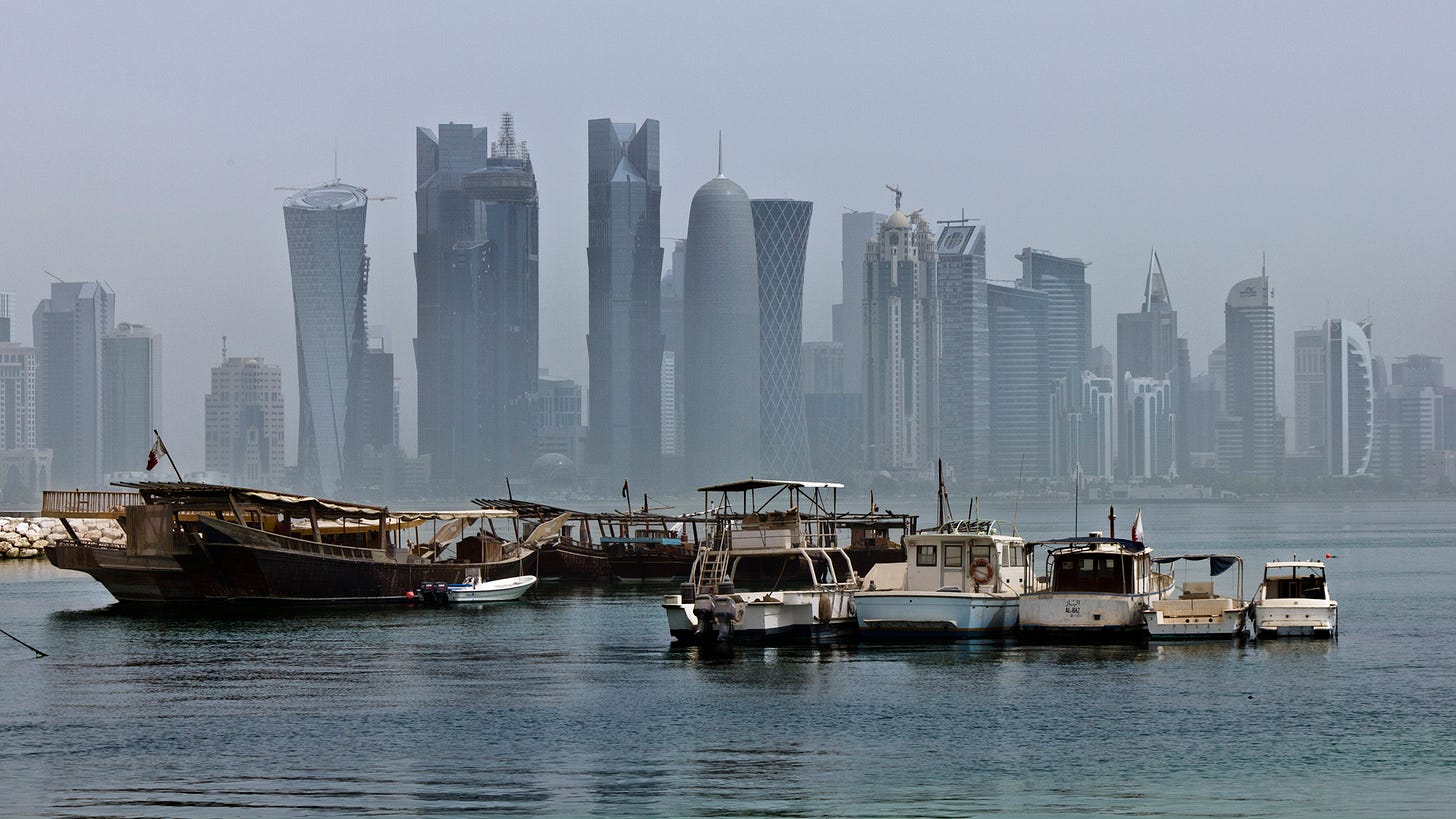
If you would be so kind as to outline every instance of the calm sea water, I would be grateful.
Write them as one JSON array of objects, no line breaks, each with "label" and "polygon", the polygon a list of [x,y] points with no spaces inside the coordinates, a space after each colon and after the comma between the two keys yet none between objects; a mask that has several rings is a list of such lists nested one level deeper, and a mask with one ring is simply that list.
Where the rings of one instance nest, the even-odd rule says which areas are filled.
[{"label": "calm sea water", "polygon": [[[480,608],[140,614],[121,611],[91,578],[32,563],[0,565],[0,627],[51,654],[43,659],[0,637],[0,813],[8,815],[151,816],[447,815],[814,816],[1116,815],[1165,816],[1456,815],[1456,507],[1447,503],[1163,504],[1143,508],[1148,538],[1159,553],[1230,549],[1246,556],[1250,591],[1265,559],[1331,555],[1331,587],[1341,606],[1339,643],[1298,642],[1134,648],[894,647],[762,648],[723,655],[669,647],[658,586],[550,584],[519,604]],[[1072,534],[1066,507],[1022,503],[1019,529],[1028,537]],[[1094,522],[1084,505],[1080,528],[1105,528]]]}]

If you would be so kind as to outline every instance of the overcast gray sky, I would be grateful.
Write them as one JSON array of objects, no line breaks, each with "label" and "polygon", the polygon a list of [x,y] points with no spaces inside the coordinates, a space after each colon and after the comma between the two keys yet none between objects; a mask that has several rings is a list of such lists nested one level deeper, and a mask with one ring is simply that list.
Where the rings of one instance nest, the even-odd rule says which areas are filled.
[{"label": "overcast gray sky", "polygon": [[202,401],[226,334],[231,355],[260,354],[285,368],[290,459],[295,458],[297,391],[291,295],[279,185],[311,185],[332,177],[335,145],[342,179],[400,199],[369,204],[370,324],[387,328],[402,384],[402,439],[414,448],[414,127],[452,121],[495,127],[509,109],[535,160],[541,197],[542,366],[585,382],[586,119],[662,121],[663,236],[683,236],[692,193],[715,172],[717,130],[723,130],[725,171],[751,194],[813,200],[805,337],[829,337],[829,305],[839,299],[841,209],[889,209],[888,182],[933,220],[966,214],[987,222],[990,276],[1014,278],[1016,250],[1028,245],[1092,262],[1094,342],[1114,346],[1115,313],[1138,309],[1149,247],[1157,245],[1197,372],[1223,336],[1222,302],[1234,281],[1257,273],[1264,251],[1276,293],[1282,411],[1291,414],[1292,332],[1332,315],[1375,318],[1375,350],[1388,359],[1417,351],[1456,359],[1450,320],[1456,289],[1452,195],[1456,4],[1278,4],[660,3],[0,3],[0,288],[17,292],[18,340],[30,342],[30,313],[48,291],[46,269],[68,280],[106,279],[116,290],[119,320],[147,323],[164,335],[164,433],[183,470],[202,469]]}]

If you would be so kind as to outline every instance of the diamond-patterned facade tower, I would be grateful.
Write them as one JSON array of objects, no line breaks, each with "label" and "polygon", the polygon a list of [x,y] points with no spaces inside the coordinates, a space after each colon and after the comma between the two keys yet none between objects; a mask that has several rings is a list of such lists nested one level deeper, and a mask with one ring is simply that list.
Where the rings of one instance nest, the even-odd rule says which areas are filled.
[{"label": "diamond-patterned facade tower", "polygon": [[769,476],[791,479],[805,479],[810,469],[801,374],[802,310],[807,241],[813,203],[787,199],[755,199],[751,201],[757,254],[760,322],[760,372],[761,464]]}]

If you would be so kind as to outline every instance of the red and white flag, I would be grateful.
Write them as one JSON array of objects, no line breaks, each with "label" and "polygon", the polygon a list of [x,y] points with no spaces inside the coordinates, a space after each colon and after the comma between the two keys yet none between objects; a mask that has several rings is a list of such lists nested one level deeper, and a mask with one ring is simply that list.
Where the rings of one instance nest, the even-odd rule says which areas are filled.
[{"label": "red and white flag", "polygon": [[146,465],[146,470],[150,471],[158,464],[160,457],[167,454],[167,451],[159,436],[156,436],[154,444],[149,452]]},{"label": "red and white flag", "polygon": [[1144,531],[1141,516],[1141,510],[1139,509],[1132,523],[1130,534],[1130,540],[1137,542],[1141,542],[1144,536]]}]

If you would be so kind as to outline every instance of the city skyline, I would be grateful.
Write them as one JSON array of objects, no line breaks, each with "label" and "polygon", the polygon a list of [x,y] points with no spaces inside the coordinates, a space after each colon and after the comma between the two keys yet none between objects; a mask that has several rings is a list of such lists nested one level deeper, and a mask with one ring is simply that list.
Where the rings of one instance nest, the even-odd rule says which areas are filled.
[{"label": "city skyline", "polygon": [[[225,30],[172,56],[182,71],[126,46],[141,37],[140,22],[111,9],[15,8],[2,59],[13,84],[6,143],[21,155],[70,157],[15,165],[5,187],[8,288],[28,307],[44,294],[47,269],[68,280],[104,279],[122,293],[120,311],[166,335],[166,387],[184,398],[163,431],[184,466],[202,464],[200,401],[210,362],[187,360],[191,350],[213,350],[225,334],[239,351],[280,363],[294,383],[285,246],[276,233],[276,186],[331,178],[337,141],[340,173],[373,193],[401,196],[371,213],[371,320],[405,347],[413,335],[409,132],[419,122],[481,120],[508,108],[531,127],[533,155],[554,171],[542,175],[542,288],[564,293],[562,325],[583,323],[584,119],[655,117],[664,121],[663,235],[683,236],[694,183],[710,174],[716,131],[725,128],[737,180],[756,195],[794,194],[822,209],[890,210],[882,184],[897,183],[933,218],[978,217],[991,229],[987,276],[998,281],[1015,276],[1014,248],[1045,247],[1089,260],[1095,286],[1092,342],[1111,345],[1113,316],[1137,301],[1148,243],[1156,242],[1180,302],[1180,325],[1198,362],[1221,340],[1220,289],[1256,271],[1261,250],[1281,283],[1279,359],[1291,362],[1290,328],[1313,327],[1332,314],[1377,319],[1387,355],[1456,355],[1437,310],[1450,299],[1450,242],[1440,230],[1452,171],[1437,155],[1446,88],[1411,91],[1410,75],[1441,72],[1447,57],[1436,34],[1450,28],[1450,11],[1422,7],[1393,21],[1371,9],[1317,15],[1292,9],[1246,8],[1234,17],[1203,9],[1076,8],[1054,20],[1012,9],[943,10],[953,18],[977,20],[988,46],[958,64],[982,78],[978,108],[992,126],[918,128],[885,151],[900,127],[861,109],[864,97],[894,88],[911,104],[931,104],[936,90],[907,81],[938,61],[912,54],[898,67],[837,59],[873,40],[873,6],[838,8],[835,35],[807,46],[804,71],[780,95],[752,93],[754,73],[732,79],[710,112],[681,92],[693,84],[668,69],[693,51],[678,34],[708,25],[771,49],[788,49],[818,17],[814,10],[778,10],[780,26],[762,28],[753,10],[699,11],[650,25],[661,47],[622,58],[638,83],[581,75],[566,49],[597,58],[646,22],[588,9],[545,49],[504,42],[497,53],[471,56],[477,73],[510,73],[516,86],[461,103],[465,82],[451,79],[465,34],[443,23],[403,18],[353,23],[361,43],[382,43],[388,28],[419,56],[402,71],[390,61],[322,68],[335,82],[324,96],[290,82],[287,61],[258,60],[254,41]],[[806,274],[806,338],[829,339],[829,305],[838,302],[839,236],[831,217],[811,227]],[[303,9],[287,31],[270,20],[274,11],[237,12],[239,22],[278,34],[276,47],[305,49],[338,20],[338,8]],[[59,192],[85,190],[112,215],[103,229],[80,238],[61,231]],[[585,339],[543,332],[542,365],[585,384]],[[1067,53],[1055,61],[1029,64],[1011,44],[1030,32]],[[414,451],[415,373],[401,365],[402,431]],[[801,101],[811,97],[862,126],[826,132]],[[1394,272],[1415,279],[1416,287],[1374,288],[1359,279]],[[1036,127],[1050,109],[1084,124],[1066,132]],[[956,169],[944,162],[968,139],[982,161]],[[103,149],[76,140],[98,118],[109,124]],[[180,7],[169,33],[201,28],[201,15]],[[229,191],[199,207],[177,208],[192,190]],[[250,127],[262,110],[284,114],[283,130]],[[1373,100],[1352,122],[1347,111],[1350,92]],[[1279,409],[1292,410],[1292,385],[1281,377]],[[704,66],[707,81],[731,76],[726,66]],[[156,212],[177,221],[163,236],[153,222]],[[297,400],[289,401],[290,441],[296,440]],[[1374,26],[1385,34],[1373,44],[1357,34]],[[30,338],[23,308],[14,338]],[[515,8],[523,26],[543,13]],[[184,140],[201,121],[206,139]],[[1439,298],[1417,297],[1430,282]],[[155,83],[119,83],[140,74]],[[776,128],[751,127],[762,116]]]}]

